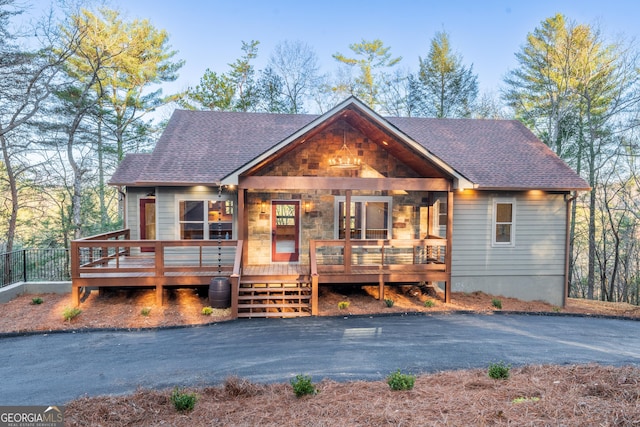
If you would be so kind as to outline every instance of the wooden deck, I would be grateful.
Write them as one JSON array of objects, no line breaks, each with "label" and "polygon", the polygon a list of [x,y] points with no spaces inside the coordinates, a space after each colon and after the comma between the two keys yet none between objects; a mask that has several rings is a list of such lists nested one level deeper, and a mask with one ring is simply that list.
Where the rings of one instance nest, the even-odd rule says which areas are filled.
[{"label": "wooden deck", "polygon": [[[359,284],[379,284],[380,298],[384,298],[384,284],[427,282],[445,282],[445,302],[450,298],[450,258],[446,252],[446,239],[406,240],[327,240],[310,242],[309,264],[295,263],[276,263],[265,265],[242,265],[243,241],[166,241],[128,240],[128,229],[72,242],[72,295],[74,304],[79,305],[81,288],[111,287],[155,287],[157,303],[162,305],[164,287],[193,287],[208,286],[213,277],[227,276],[231,284],[231,301],[233,316],[238,317],[239,304],[251,304],[253,308],[246,317],[258,316],[262,313],[279,313],[284,316],[293,313],[308,313],[315,316],[318,311],[318,285]],[[153,248],[153,252],[143,252],[142,248]],[[293,292],[292,287],[300,288]]]}]

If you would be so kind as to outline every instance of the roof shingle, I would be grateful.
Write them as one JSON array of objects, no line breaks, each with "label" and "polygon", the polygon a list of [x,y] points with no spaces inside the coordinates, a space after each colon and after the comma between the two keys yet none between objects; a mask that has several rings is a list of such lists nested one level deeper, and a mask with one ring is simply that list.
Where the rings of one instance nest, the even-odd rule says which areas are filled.
[{"label": "roof shingle", "polygon": [[[119,185],[183,185],[194,184],[214,185],[319,117],[315,115],[290,115],[280,114],[176,110],[152,153],[127,155],[109,183]],[[588,184],[572,170],[520,122],[509,120],[406,118],[390,117],[384,119],[482,189],[532,189],[559,190],[588,189]]]}]

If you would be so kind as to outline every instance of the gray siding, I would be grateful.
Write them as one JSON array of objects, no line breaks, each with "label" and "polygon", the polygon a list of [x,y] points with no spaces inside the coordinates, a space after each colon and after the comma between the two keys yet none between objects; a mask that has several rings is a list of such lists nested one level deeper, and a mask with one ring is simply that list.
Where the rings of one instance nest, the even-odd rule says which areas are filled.
[{"label": "gray siding", "polygon": [[154,188],[138,188],[135,187],[131,188],[127,188],[126,219],[127,217],[126,228],[129,228],[131,233],[131,239],[136,240],[140,238],[140,199],[146,198],[148,194],[154,191]]},{"label": "gray siding", "polygon": [[[218,201],[218,188],[199,186],[194,187],[167,187],[158,189],[156,205],[158,230],[157,231],[157,238],[160,240],[179,240],[178,214],[178,202],[182,200],[205,200]],[[233,225],[234,236],[237,236],[237,224]],[[230,196],[227,194],[223,194],[221,200],[227,200]],[[234,206],[237,208],[237,199],[233,193]],[[238,218],[236,213],[233,218]]]},{"label": "gray siding", "polygon": [[[455,194],[452,251],[452,290],[469,292],[478,290],[496,295],[516,297],[527,300],[545,300],[555,304],[561,304],[564,284],[565,238],[565,203],[562,195],[552,195],[539,192],[501,193],[464,192]],[[502,199],[514,198],[515,202],[515,245],[511,247],[492,247],[493,219],[493,202],[495,198]]]}]

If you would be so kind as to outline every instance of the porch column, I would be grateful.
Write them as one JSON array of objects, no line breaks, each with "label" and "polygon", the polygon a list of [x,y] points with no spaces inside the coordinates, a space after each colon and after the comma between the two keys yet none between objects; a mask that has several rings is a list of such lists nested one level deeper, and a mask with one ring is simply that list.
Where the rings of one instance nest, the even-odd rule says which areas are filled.
[{"label": "porch column", "polygon": [[244,188],[238,187],[237,216],[237,222],[238,226],[237,235],[237,240],[241,240],[244,242],[243,246],[242,261],[242,265],[247,265],[248,261],[248,244],[247,240],[248,232],[248,217],[245,212],[246,194],[247,190]]},{"label": "porch column", "polygon": [[344,257],[343,262],[344,262],[345,274],[351,274],[351,240],[350,236],[351,230],[351,222],[350,224],[351,210],[350,206],[351,200],[351,190],[346,190],[345,195],[345,247],[343,257]]},{"label": "porch column", "polygon": [[445,294],[445,303],[451,303],[451,278],[452,256],[452,247],[453,225],[454,199],[454,193],[449,189],[447,193],[447,216],[446,239],[446,248],[445,261],[446,271]]}]

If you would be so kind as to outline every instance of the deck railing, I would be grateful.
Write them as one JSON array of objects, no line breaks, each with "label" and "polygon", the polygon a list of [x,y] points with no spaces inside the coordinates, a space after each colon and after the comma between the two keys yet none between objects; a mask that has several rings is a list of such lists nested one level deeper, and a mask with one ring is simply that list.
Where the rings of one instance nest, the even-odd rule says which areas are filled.
[{"label": "deck railing", "polygon": [[354,269],[365,268],[392,269],[409,265],[418,266],[431,266],[427,269],[436,269],[447,272],[446,257],[446,249],[447,243],[446,239],[436,238],[431,239],[385,240],[350,240],[347,244],[347,240],[310,240],[310,253],[311,273],[341,271],[349,275]]},{"label": "deck railing", "polygon": [[156,288],[158,300],[162,299],[161,290],[166,286],[200,286],[207,285],[212,277],[221,275],[228,276],[233,280],[240,277],[243,241],[226,240],[129,240],[130,231],[126,229],[110,233],[73,241],[71,245],[71,271],[73,298],[78,299],[77,293],[80,287],[151,286]]}]

